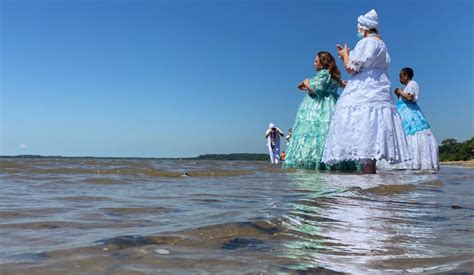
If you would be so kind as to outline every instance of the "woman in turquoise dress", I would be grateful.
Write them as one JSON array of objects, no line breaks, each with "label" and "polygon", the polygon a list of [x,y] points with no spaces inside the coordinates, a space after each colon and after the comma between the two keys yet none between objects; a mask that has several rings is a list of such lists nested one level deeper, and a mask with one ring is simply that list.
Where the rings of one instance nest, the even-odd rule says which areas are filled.
[{"label": "woman in turquoise dress", "polygon": [[297,112],[291,139],[288,146],[287,153],[283,167],[286,168],[299,168],[323,170],[328,169],[334,169],[351,170],[355,169],[355,164],[340,164],[328,166],[321,162],[324,147],[328,130],[338,96],[337,90],[343,83],[340,78],[340,72],[336,65],[334,57],[329,52],[321,51],[317,55],[314,61],[314,65],[317,72],[316,76],[311,79],[306,79],[298,85],[299,89],[308,92],[302,101]]}]

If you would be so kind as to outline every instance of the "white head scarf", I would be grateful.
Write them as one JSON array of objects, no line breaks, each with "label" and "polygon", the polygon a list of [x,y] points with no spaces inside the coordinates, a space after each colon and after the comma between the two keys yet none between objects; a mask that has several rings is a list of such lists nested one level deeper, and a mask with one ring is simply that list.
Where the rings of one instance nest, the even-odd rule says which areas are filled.
[{"label": "white head scarf", "polygon": [[275,128],[275,124],[274,123],[270,123],[268,127],[271,128]]},{"label": "white head scarf", "polygon": [[378,16],[375,10],[373,9],[364,15],[359,16],[357,22],[358,20],[358,27],[364,29],[368,30],[371,29],[379,29],[379,23]]}]

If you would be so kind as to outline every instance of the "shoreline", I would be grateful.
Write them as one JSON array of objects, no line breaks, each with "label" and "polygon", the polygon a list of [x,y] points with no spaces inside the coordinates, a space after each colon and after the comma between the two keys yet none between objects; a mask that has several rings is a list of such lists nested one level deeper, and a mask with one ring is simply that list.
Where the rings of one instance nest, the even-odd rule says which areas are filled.
[{"label": "shoreline", "polygon": [[474,160],[468,160],[466,161],[444,161],[440,162],[440,165],[455,166],[460,166],[470,168],[474,168]]}]

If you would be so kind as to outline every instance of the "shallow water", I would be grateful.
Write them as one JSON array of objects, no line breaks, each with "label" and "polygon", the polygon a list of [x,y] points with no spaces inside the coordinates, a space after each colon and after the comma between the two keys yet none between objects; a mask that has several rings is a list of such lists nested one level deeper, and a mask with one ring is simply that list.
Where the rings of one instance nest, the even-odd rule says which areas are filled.
[{"label": "shallow water", "polygon": [[0,159],[0,270],[2,274],[15,273],[201,273],[212,272],[235,273],[249,272],[290,273],[349,273],[474,272],[474,169],[455,167],[443,167],[438,174],[409,172],[381,172],[377,175],[364,175],[337,173],[319,173],[311,171],[286,171],[263,162],[220,161],[104,159]]}]

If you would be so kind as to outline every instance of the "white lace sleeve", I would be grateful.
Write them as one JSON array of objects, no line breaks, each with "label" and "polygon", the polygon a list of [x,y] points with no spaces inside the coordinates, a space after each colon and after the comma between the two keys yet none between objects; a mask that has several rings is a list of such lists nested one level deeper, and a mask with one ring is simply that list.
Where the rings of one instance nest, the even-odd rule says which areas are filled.
[{"label": "white lace sleeve", "polygon": [[412,101],[414,102],[418,101],[419,93],[419,87],[417,83],[415,81],[411,80],[407,85],[404,90],[405,93],[413,95],[413,97],[414,97]]},{"label": "white lace sleeve", "polygon": [[350,52],[348,67],[353,70],[358,71],[359,71],[367,60],[374,55],[376,48],[376,42],[372,39],[368,38],[364,38],[359,41],[356,45],[354,49]]}]

